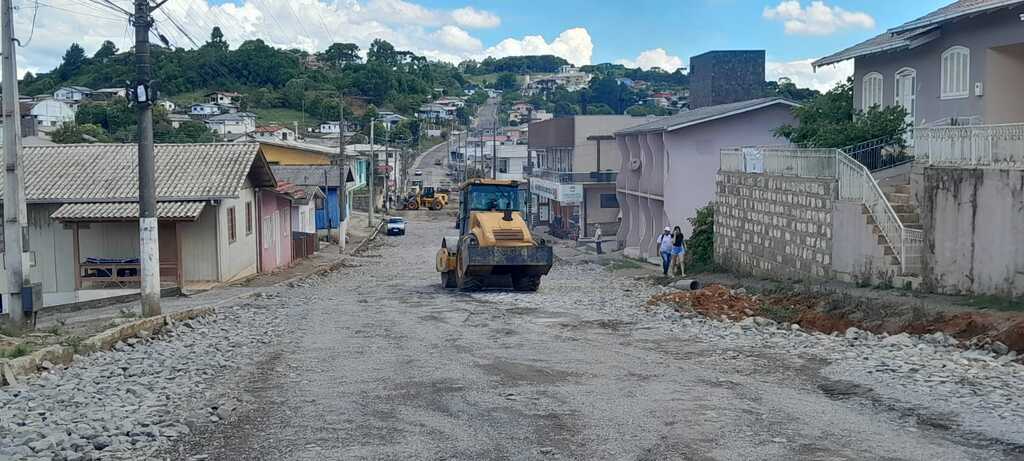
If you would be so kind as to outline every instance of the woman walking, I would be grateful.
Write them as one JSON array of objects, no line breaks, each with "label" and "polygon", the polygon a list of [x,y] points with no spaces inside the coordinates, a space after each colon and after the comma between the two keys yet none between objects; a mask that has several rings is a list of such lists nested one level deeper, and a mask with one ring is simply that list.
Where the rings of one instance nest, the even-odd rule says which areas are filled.
[{"label": "woman walking", "polygon": [[671,271],[677,276],[681,276],[685,275],[684,265],[685,247],[685,238],[680,226],[675,226],[672,233],[672,244],[671,253],[672,257],[670,267]]}]

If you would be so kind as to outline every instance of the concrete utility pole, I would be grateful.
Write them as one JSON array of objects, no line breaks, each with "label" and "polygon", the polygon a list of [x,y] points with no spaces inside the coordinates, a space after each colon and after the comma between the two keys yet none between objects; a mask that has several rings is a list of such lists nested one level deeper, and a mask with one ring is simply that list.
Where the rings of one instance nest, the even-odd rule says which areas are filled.
[{"label": "concrete utility pole", "polygon": [[155,96],[152,83],[149,35],[153,22],[148,0],[134,0],[135,11],[132,20],[135,30],[136,42],[135,49],[136,81],[134,87],[134,101],[136,108],[138,132],[139,213],[140,219],[140,246],[142,313],[144,317],[161,315],[160,296],[159,247],[153,130],[152,106]]},{"label": "concrete utility pole", "polygon": [[497,134],[497,119],[496,114],[492,126],[492,179],[496,179],[498,162],[496,153],[497,142],[496,144]]},{"label": "concrete utility pole", "polygon": [[[4,267],[6,271],[6,279],[7,295],[4,300],[6,309],[14,328],[20,329],[27,320],[24,311],[25,304],[30,304],[32,299],[22,299],[23,287],[31,286],[30,272],[25,270],[29,247],[27,223],[27,213],[24,200],[24,186],[20,161],[21,133],[14,32],[13,27],[13,8],[11,0],[2,0],[2,59],[4,134],[5,186],[3,197],[3,205]],[[36,310],[42,306],[31,306]]]},{"label": "concrete utility pole", "polygon": [[[339,165],[340,173],[340,180],[338,193],[339,207],[339,242],[340,252],[344,254],[346,247],[346,223],[348,219],[347,198],[347,158],[345,150],[345,139],[344,100],[342,95],[339,91],[339,123],[340,127],[338,160],[335,163]],[[325,181],[325,188],[328,186]]]},{"label": "concrete utility pole", "polygon": [[375,132],[374,132],[376,119],[369,121],[371,122],[370,137],[370,158],[368,172],[368,186],[369,190],[368,211],[368,219],[367,223],[368,227],[373,227],[375,202],[375,189],[374,185],[376,172],[375,173],[376,163],[376,154],[374,150]]}]

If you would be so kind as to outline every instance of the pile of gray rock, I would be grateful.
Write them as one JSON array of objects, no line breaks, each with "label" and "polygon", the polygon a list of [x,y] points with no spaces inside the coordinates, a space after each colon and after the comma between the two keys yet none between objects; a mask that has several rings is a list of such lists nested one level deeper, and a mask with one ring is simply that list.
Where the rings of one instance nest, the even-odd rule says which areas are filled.
[{"label": "pile of gray rock", "polygon": [[146,459],[147,455],[190,433],[203,424],[218,423],[245,402],[211,392],[217,382],[232,371],[251,366],[257,348],[280,337],[282,330],[274,326],[282,312],[272,297],[263,297],[242,306],[220,310],[217,318],[198,318],[175,325],[155,337],[147,333],[117,344],[112,351],[77,357],[69,368],[58,366],[13,388],[0,388],[0,459],[53,460]]}]

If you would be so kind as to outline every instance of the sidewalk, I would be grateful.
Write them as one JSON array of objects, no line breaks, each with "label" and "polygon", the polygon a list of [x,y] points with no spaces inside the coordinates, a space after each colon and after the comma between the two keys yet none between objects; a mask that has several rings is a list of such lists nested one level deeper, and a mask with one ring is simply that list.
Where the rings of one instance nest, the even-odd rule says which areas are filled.
[{"label": "sidewalk", "polygon": [[[311,257],[303,259],[286,269],[266,274],[260,274],[247,279],[223,285],[198,293],[163,299],[161,303],[162,314],[167,314],[199,307],[216,307],[233,302],[241,298],[262,293],[272,293],[288,282],[306,277],[341,265],[346,258],[372,233],[373,229],[366,226],[366,213],[354,212],[349,241],[345,255],[341,254],[337,245],[325,245]],[[65,335],[87,336],[103,329],[116,319],[136,317],[141,313],[141,303],[138,300],[94,309],[89,309],[66,313],[48,313],[44,311],[38,314],[35,328],[36,332],[58,329]]]}]

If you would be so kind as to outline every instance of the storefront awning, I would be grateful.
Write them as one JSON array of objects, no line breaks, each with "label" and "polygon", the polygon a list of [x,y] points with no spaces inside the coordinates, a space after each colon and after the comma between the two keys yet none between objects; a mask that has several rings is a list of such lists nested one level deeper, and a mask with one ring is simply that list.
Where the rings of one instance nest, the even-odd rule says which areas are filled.
[{"label": "storefront awning", "polygon": [[[65,222],[101,222],[137,220],[139,216],[139,208],[138,203],[130,202],[109,202],[107,203],[87,203],[65,204],[55,211],[50,217],[55,220]],[[207,202],[159,202],[157,208],[159,220],[180,221],[197,221]]]}]

